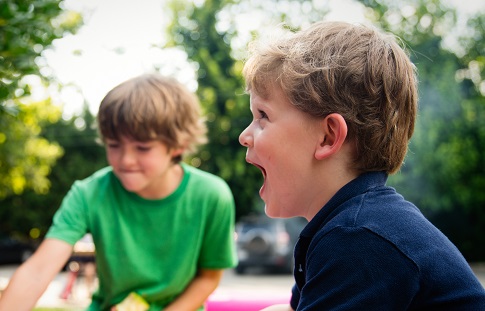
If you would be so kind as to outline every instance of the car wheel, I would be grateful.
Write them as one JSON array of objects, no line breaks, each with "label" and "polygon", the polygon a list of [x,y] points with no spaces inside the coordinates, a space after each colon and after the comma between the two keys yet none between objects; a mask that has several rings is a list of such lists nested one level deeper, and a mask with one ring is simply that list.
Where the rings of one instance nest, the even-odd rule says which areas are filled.
[{"label": "car wheel", "polygon": [[32,256],[33,252],[32,250],[26,250],[22,251],[20,259],[22,263],[26,261]]},{"label": "car wheel", "polygon": [[246,247],[250,253],[256,254],[260,256],[265,254],[271,249],[273,242],[273,238],[270,233],[266,230],[262,229],[252,229],[247,233],[246,238]]}]

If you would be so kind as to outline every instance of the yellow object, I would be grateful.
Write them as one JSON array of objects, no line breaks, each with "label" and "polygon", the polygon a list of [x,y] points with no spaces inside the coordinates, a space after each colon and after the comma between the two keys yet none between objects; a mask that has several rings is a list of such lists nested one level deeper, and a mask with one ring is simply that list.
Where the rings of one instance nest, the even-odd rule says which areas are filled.
[{"label": "yellow object", "polygon": [[120,303],[115,306],[116,307],[116,311],[145,311],[149,309],[149,305],[144,299],[144,298],[137,294],[133,292],[132,292]]}]

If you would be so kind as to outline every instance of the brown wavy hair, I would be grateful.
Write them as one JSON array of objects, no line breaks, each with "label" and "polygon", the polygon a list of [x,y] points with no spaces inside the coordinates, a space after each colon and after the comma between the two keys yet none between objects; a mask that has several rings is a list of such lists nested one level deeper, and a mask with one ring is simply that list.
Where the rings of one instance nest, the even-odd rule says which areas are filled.
[{"label": "brown wavy hair", "polygon": [[405,50],[397,42],[395,37],[380,31],[373,27],[342,22],[319,22],[300,32],[281,31],[270,37],[253,41],[249,47],[249,55],[243,71],[248,91],[255,92],[263,97],[270,97],[272,89],[279,88],[295,107],[315,117],[324,117],[332,113],[338,113],[344,117],[348,127],[347,141],[352,142],[356,148],[352,167],[361,172],[370,171],[385,171],[390,174],[398,171],[404,160],[410,139],[413,133],[417,111],[417,85],[416,70]]},{"label": "brown wavy hair", "polygon": [[[207,129],[201,114],[199,101],[195,95],[174,79],[155,74],[145,74],[126,81],[117,86],[108,93],[101,102],[98,114],[98,128],[102,140],[110,139],[119,140],[122,135],[138,141],[145,141],[158,140],[164,143],[169,148],[186,148],[187,152],[195,152],[198,145],[205,143]],[[174,162],[179,162],[183,157],[177,157]]]}]

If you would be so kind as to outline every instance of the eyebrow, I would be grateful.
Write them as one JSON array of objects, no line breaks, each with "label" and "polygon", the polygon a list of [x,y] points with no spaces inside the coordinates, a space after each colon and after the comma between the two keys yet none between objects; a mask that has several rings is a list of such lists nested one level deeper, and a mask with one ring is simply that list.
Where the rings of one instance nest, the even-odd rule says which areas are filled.
[{"label": "eyebrow", "polygon": [[250,107],[256,106],[266,109],[264,110],[269,109],[271,110],[271,106],[267,104],[268,100],[258,95],[256,95],[258,98],[257,103],[254,105],[253,103],[255,102],[252,100],[250,100]]}]

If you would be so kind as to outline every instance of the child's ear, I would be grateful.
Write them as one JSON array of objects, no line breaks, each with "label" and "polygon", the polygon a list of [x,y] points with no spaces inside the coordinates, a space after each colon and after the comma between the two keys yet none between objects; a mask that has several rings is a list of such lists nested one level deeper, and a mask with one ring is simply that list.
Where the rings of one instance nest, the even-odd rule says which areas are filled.
[{"label": "child's ear", "polygon": [[182,155],[185,151],[185,147],[180,147],[178,148],[174,148],[170,150],[170,151],[172,158],[174,158]]},{"label": "child's ear", "polygon": [[320,140],[315,152],[315,159],[320,160],[326,158],[336,153],[340,150],[346,139],[348,130],[347,125],[344,118],[340,114],[336,113],[332,113],[326,117],[321,123],[320,128],[322,132],[322,135],[320,135]]}]

